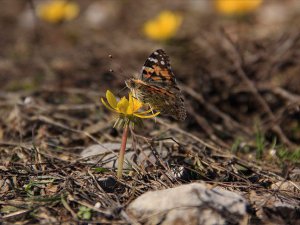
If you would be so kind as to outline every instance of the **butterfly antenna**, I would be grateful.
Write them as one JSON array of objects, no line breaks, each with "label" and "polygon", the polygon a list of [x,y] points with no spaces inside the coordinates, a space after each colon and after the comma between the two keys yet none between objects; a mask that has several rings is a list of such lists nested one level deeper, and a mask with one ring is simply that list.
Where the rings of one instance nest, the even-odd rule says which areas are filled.
[{"label": "butterfly antenna", "polygon": [[[117,72],[116,73],[125,78],[129,77],[125,75],[125,71],[123,69],[121,65],[118,61],[119,60],[114,60],[114,58],[112,54],[109,54],[108,57],[111,61],[112,62],[114,62],[114,66],[111,65],[111,67],[115,67],[113,68],[115,69],[109,68],[109,72],[113,73]],[[112,64],[111,62],[110,64]]]},{"label": "butterfly antenna", "polygon": [[[120,74],[120,76],[127,79],[128,77],[127,75],[126,77],[124,70],[123,71],[122,67],[118,61],[114,60],[114,58],[112,54],[109,54],[108,57],[111,61],[111,63],[113,59],[114,61],[115,66],[113,67],[117,68],[116,70],[111,68],[109,70],[110,73],[116,74]],[[117,92],[117,96],[119,96],[121,92],[123,92],[126,88],[126,86],[124,87],[120,90]]]}]

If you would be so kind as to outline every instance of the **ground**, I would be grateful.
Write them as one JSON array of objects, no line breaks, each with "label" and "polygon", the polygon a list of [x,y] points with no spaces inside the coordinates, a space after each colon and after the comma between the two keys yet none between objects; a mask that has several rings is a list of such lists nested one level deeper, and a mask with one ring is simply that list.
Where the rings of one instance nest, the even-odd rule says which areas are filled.
[{"label": "ground", "polygon": [[[249,14],[225,15],[215,10],[213,1],[170,1],[149,3],[132,1],[77,1],[80,12],[77,18],[55,22],[43,20],[36,12],[44,1],[11,1],[2,1],[0,9],[0,163],[0,220],[7,224],[76,223],[130,223],[125,215],[127,205],[144,192],[176,186],[184,183],[203,182],[239,193],[249,201],[249,224],[295,224],[300,221],[299,213],[300,117],[300,36],[299,29],[300,8],[298,0],[280,1],[265,1]],[[117,179],[114,163],[118,154],[118,148],[105,153],[101,152],[95,157],[86,157],[81,153],[94,144],[109,146],[121,143],[122,129],[113,128],[116,115],[105,108],[100,100],[108,89],[120,97],[128,95],[124,81],[139,74],[145,60],[157,48],[165,49],[170,58],[172,67],[185,100],[187,117],[184,122],[160,115],[155,119],[143,119],[143,125],[134,127],[129,136],[127,151],[130,155],[130,165],[125,168],[123,178]],[[166,9],[179,14],[182,22],[176,31],[163,40],[158,40],[143,31],[146,22],[152,20]],[[275,206],[278,201],[284,202],[282,208]]]}]

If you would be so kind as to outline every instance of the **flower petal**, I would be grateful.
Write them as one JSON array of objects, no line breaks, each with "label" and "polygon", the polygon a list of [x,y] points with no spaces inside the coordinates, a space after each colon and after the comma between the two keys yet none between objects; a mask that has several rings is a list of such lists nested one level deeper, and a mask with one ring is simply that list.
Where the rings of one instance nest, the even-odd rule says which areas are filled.
[{"label": "flower petal", "polygon": [[241,14],[241,15],[246,14],[252,12],[258,8],[263,2],[263,0],[242,0],[244,1],[236,0],[215,0],[215,6],[218,12],[228,15]]},{"label": "flower petal", "polygon": [[174,12],[170,11],[162,11],[157,17],[151,20],[147,21],[144,25],[144,34],[150,38],[161,41],[169,39],[173,37],[180,26],[182,22],[182,16]]},{"label": "flower petal", "polygon": [[50,1],[43,3],[37,7],[37,15],[42,19],[48,22],[52,23],[56,23],[61,22],[67,20],[71,20],[77,17],[79,13],[80,9],[78,4],[74,3],[64,0],[52,0],[54,1]]},{"label": "flower petal", "polygon": [[117,108],[117,103],[118,103],[115,96],[114,95],[110,90],[107,90],[106,93],[106,98],[110,106],[115,109]]},{"label": "flower petal", "polygon": [[135,98],[131,98],[133,99],[134,111],[138,111],[143,105],[143,103],[137,99]]},{"label": "flower petal", "polygon": [[101,101],[105,107],[112,111],[117,112],[116,109],[113,108],[107,104],[103,98],[101,98]]},{"label": "flower petal", "polygon": [[127,109],[127,114],[132,114],[137,111],[142,107],[143,103],[141,102],[137,99],[133,97],[131,93],[129,93],[129,105]]},{"label": "flower petal", "polygon": [[125,98],[127,97],[122,97],[120,101],[117,103],[117,107],[116,108],[119,113],[127,114],[127,109],[129,105],[129,103],[127,99]]},{"label": "flower petal", "polygon": [[159,114],[161,113],[159,112],[157,112],[157,113],[149,115],[142,115],[138,113],[134,113],[133,115],[140,118],[154,118],[155,117]]},{"label": "flower petal", "polygon": [[74,3],[68,2],[67,2],[65,6],[65,7],[64,11],[65,9],[64,15],[66,20],[71,20],[77,17],[79,13],[80,10],[78,5]]}]

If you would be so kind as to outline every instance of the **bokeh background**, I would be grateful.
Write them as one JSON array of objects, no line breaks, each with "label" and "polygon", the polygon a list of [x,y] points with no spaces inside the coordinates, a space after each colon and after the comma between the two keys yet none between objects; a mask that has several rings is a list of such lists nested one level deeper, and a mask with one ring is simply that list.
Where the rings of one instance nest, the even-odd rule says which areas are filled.
[{"label": "bokeh background", "polygon": [[[234,41],[240,41],[256,40],[257,45],[263,45],[266,40],[274,39],[298,31],[300,3],[296,0],[278,1],[249,0],[243,1],[191,0],[184,1],[155,1],[145,2],[125,1],[68,1],[55,4],[55,1],[1,1],[1,88],[7,90],[29,89],[44,86],[57,85],[58,80],[64,86],[88,87],[95,90],[105,90],[105,84],[122,86],[124,79],[138,73],[146,58],[152,51],[158,48],[164,48],[171,57],[173,68],[179,80],[189,84],[189,80],[197,80],[203,83],[208,72],[213,74],[213,71],[202,71],[212,63],[217,71],[222,56],[213,51],[219,41],[221,28],[225,30]],[[170,14],[158,21],[160,16],[166,12]],[[177,17],[178,22],[174,22],[172,16]],[[52,70],[53,74],[48,71],[45,66]],[[152,28],[146,28],[152,22]],[[113,59],[108,59],[109,55],[113,55]],[[108,72],[111,68],[115,73]],[[249,47],[245,50],[251,51]]]}]

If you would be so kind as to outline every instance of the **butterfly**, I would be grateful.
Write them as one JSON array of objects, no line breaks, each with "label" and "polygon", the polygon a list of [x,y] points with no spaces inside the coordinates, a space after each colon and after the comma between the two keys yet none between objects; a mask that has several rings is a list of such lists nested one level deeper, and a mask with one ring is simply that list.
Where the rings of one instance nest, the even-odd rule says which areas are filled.
[{"label": "butterfly", "polygon": [[176,80],[171,68],[168,55],[162,49],[158,49],[149,56],[144,64],[140,77],[138,79],[134,78],[125,81],[126,85],[131,91],[134,97],[145,104],[149,104],[151,108],[157,110],[162,114],[171,116],[178,120],[185,120],[186,116],[186,110],[184,104],[184,100],[180,90],[176,82]]}]

